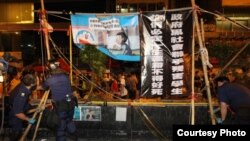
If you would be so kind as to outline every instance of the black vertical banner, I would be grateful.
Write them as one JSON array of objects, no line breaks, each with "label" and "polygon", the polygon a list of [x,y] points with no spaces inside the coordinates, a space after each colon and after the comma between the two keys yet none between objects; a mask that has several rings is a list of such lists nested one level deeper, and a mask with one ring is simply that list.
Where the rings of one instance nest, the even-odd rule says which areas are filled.
[{"label": "black vertical banner", "polygon": [[170,96],[189,95],[191,86],[189,86],[191,83],[191,58],[192,24],[192,12],[191,8],[186,8],[184,9],[177,9],[169,11],[160,11],[142,12],[142,19],[143,22],[142,27],[142,44],[141,53],[142,59],[141,86],[142,90],[141,97],[160,97],[165,98]]}]

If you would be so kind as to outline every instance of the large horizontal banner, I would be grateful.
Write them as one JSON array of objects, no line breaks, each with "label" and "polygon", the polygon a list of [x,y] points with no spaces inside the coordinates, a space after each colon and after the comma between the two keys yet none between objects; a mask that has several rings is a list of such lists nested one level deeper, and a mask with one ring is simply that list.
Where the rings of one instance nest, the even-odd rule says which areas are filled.
[{"label": "large horizontal banner", "polygon": [[77,15],[71,15],[71,19],[73,38],[74,43],[80,48],[82,48],[87,45],[96,45],[99,50],[108,55],[114,59],[118,60],[133,61],[140,61],[140,46],[139,31],[139,27],[138,14],[130,15],[116,15],[108,16],[104,14],[79,14]]},{"label": "large horizontal banner", "polygon": [[143,29],[142,45],[141,49],[142,55],[142,61],[141,86],[142,90],[141,97],[150,97],[159,96],[164,98],[168,96],[177,95],[181,95],[188,94],[190,89],[191,75],[191,63],[190,59],[192,38],[192,12],[191,8],[187,8],[183,9],[178,9],[170,11],[160,11],[144,12],[142,13]]}]

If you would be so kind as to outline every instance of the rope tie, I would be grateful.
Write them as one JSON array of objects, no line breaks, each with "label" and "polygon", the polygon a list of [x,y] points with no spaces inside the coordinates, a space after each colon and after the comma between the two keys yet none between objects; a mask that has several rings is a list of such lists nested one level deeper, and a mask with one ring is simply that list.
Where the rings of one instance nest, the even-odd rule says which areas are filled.
[{"label": "rope tie", "polygon": [[214,67],[213,66],[209,61],[209,57],[207,48],[201,48],[200,51],[201,55],[202,53],[204,57],[204,61],[205,65],[206,65],[210,68]]}]

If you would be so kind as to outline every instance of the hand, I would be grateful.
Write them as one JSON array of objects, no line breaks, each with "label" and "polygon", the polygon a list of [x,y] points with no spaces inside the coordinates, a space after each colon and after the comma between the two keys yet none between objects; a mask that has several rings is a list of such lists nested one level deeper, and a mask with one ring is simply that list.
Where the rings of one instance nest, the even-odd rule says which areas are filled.
[{"label": "hand", "polygon": [[45,110],[45,106],[40,106],[42,107],[39,107],[35,110],[38,112],[43,112],[41,111]]},{"label": "hand", "polygon": [[37,85],[36,90],[43,90],[43,87],[39,85]]},{"label": "hand", "polygon": [[33,124],[37,121],[35,119],[31,118],[28,120],[29,125],[30,124]]}]

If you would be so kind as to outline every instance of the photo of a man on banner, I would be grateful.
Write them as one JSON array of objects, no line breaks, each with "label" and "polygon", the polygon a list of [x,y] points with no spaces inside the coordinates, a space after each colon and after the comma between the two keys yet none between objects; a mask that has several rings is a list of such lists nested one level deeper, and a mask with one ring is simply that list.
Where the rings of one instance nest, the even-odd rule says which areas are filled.
[{"label": "photo of a man on banner", "polygon": [[127,15],[111,15],[113,16],[90,14],[83,14],[79,15],[71,15],[72,28],[73,38],[75,44],[80,48],[84,48],[85,45],[96,45],[97,49],[116,60],[133,61],[140,61],[140,50],[139,27],[139,22],[137,14]]},{"label": "photo of a man on banner", "polygon": [[[111,53],[112,52],[113,54],[117,54],[132,55],[133,53],[133,52],[130,46],[130,41],[128,36],[126,32],[124,31],[126,30],[121,30],[117,32],[116,33],[116,34],[112,37],[116,39],[110,40],[113,41],[109,43],[107,47]],[[111,36],[110,38],[112,38]]]}]

